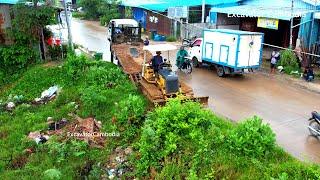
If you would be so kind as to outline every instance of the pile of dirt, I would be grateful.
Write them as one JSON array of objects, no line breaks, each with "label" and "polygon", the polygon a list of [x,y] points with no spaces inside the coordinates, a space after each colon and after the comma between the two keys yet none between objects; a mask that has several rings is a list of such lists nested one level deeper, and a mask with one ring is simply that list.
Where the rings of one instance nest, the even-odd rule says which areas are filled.
[{"label": "pile of dirt", "polygon": [[76,120],[71,123],[70,123],[63,128],[52,131],[48,131],[49,136],[50,135],[60,135],[67,139],[71,138],[87,142],[91,147],[103,148],[105,143],[105,138],[101,132],[101,122],[97,122],[94,118],[89,118],[83,119],[79,117],[76,117]]},{"label": "pile of dirt", "polygon": [[[142,64],[144,60],[143,44],[141,43],[140,42],[138,46],[134,46],[129,44],[121,43],[123,44],[116,44],[112,46],[112,48],[115,53],[115,54],[120,62],[121,66],[122,66],[123,70],[126,74],[133,74],[140,73],[142,70]],[[151,59],[153,55],[148,52],[147,55],[147,60]],[[137,50],[137,53],[132,54],[134,48],[135,49]]]}]

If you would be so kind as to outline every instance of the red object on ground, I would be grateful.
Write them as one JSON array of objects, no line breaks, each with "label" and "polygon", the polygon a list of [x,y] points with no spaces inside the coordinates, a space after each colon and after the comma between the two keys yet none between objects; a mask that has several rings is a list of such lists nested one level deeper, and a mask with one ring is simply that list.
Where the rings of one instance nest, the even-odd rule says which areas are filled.
[{"label": "red object on ground", "polygon": [[61,40],[60,39],[56,39],[55,41],[55,45],[60,46],[61,44]]},{"label": "red object on ground", "polygon": [[47,40],[47,44],[50,46],[54,45],[53,44],[54,39],[51,37]]},{"label": "red object on ground", "polygon": [[57,45],[55,46],[60,46],[61,44],[61,40],[57,38],[50,37],[47,41],[47,44],[50,46]]}]

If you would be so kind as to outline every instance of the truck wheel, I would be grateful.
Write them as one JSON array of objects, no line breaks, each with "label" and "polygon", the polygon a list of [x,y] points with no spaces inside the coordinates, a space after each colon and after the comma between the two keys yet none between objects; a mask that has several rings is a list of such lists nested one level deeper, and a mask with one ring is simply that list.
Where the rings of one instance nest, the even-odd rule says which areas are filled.
[{"label": "truck wheel", "polygon": [[192,60],[193,66],[197,68],[201,66],[200,65],[198,59],[195,57],[193,57]]},{"label": "truck wheel", "polygon": [[218,66],[216,67],[217,75],[220,77],[224,77],[225,75],[224,68],[222,66]]}]

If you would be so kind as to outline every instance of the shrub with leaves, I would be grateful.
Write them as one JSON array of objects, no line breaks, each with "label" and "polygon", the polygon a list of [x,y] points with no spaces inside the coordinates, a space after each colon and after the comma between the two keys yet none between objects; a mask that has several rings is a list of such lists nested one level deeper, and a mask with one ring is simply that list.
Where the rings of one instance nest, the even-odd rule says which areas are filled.
[{"label": "shrub with leaves", "polygon": [[286,73],[291,73],[293,71],[299,71],[299,67],[298,60],[296,56],[292,51],[288,50],[285,50],[280,52],[281,55],[280,60],[278,63],[278,65],[283,66]]},{"label": "shrub with leaves", "polygon": [[57,180],[61,179],[62,173],[57,169],[49,169],[45,171],[44,174],[44,178],[46,179],[53,180]]},{"label": "shrub with leaves", "polygon": [[175,36],[168,36],[166,39],[167,42],[176,42],[177,40]]},{"label": "shrub with leaves", "polygon": [[74,81],[71,82],[75,81],[79,80],[79,79],[82,75],[86,69],[89,62],[85,56],[76,57],[75,55],[69,55],[65,64],[64,65],[65,70],[68,76]]},{"label": "shrub with leaves", "polygon": [[263,157],[266,153],[274,151],[275,145],[275,135],[269,125],[262,124],[262,120],[258,117],[254,117],[246,121],[239,124],[235,129],[231,131],[228,141],[228,144],[231,151],[238,154],[251,157]]},{"label": "shrub with leaves", "polygon": [[22,69],[26,67],[31,64],[35,63],[37,59],[37,57],[34,51],[30,50],[30,48],[23,46],[16,45],[12,45],[12,46],[1,47],[0,50],[0,70],[2,70],[4,74],[9,75]]},{"label": "shrub with leaves", "polygon": [[138,143],[138,147],[141,157],[137,162],[137,168],[140,175],[147,175],[149,168],[154,168],[157,170],[161,171],[161,165],[165,158],[176,158],[183,154],[184,159],[183,160],[185,164],[188,164],[188,169],[193,170],[189,172],[197,171],[200,163],[205,163],[211,160],[209,155],[211,144],[220,143],[223,137],[219,129],[214,126],[213,118],[214,117],[210,111],[202,109],[200,104],[192,102],[181,103],[180,99],[175,99],[169,101],[165,107],[157,107],[154,112],[149,113],[146,121],[142,129],[141,137]]}]

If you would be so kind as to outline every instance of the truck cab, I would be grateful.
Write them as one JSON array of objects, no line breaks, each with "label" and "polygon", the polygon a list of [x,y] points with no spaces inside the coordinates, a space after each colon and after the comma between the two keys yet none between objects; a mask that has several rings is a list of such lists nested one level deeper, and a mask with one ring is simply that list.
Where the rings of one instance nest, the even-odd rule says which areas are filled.
[{"label": "truck cab", "polygon": [[202,44],[203,38],[198,38],[192,42],[189,49],[188,48],[188,53],[191,58],[191,59],[194,64],[194,65],[199,66],[202,62]]},{"label": "truck cab", "polygon": [[[122,34],[125,28],[137,28],[139,27],[139,23],[136,20],[132,19],[111,19],[107,26],[107,37],[110,42],[112,39],[112,33],[118,34]],[[136,30],[135,34],[138,35],[138,31]],[[114,32],[112,32],[112,27],[114,27]]]},{"label": "truck cab", "polygon": [[253,72],[255,69],[259,69],[262,61],[263,43],[264,34],[257,32],[250,32],[237,30],[223,29],[207,29],[203,31],[203,38],[197,38],[190,46],[188,51],[189,57],[193,62],[196,67],[204,63],[207,64],[214,65],[216,68],[218,76],[222,77],[229,74],[241,74],[249,72]]}]

